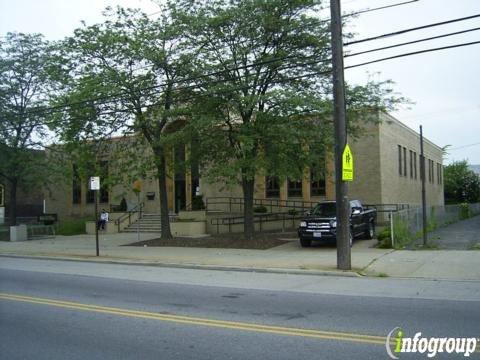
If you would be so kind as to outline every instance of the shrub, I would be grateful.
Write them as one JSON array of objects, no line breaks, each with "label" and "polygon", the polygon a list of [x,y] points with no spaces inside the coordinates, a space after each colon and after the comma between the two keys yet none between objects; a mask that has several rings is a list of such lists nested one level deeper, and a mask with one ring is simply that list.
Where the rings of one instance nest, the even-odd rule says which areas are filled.
[{"label": "shrub", "polygon": [[296,209],[289,209],[288,212],[289,215],[293,215],[294,216],[299,214],[299,211]]},{"label": "shrub", "polygon": [[66,219],[59,222],[56,228],[56,235],[63,235],[67,236],[74,235],[85,234],[85,222],[92,219],[82,218],[74,218],[70,219]]},{"label": "shrub", "polygon": [[395,248],[399,249],[403,248],[407,245],[412,241],[414,240],[415,236],[415,235],[411,233],[406,220],[400,219],[396,219],[394,222],[394,240]]},{"label": "shrub", "polygon": [[202,196],[198,195],[197,195],[193,197],[192,202],[192,210],[204,210],[205,208],[205,204],[204,204]]},{"label": "shrub", "polygon": [[118,210],[123,212],[127,211],[127,203],[125,198],[122,198],[122,199],[118,208]]},{"label": "shrub", "polygon": [[377,237],[378,241],[378,247],[381,248],[390,248],[392,247],[391,240],[390,228],[388,227],[387,227],[382,230],[382,231],[378,233]]},{"label": "shrub", "polygon": [[468,219],[470,216],[470,211],[469,204],[467,203],[462,203],[459,208],[460,214],[459,213],[460,217],[461,220],[466,219]]},{"label": "shrub", "polygon": [[261,205],[254,207],[254,213],[267,213],[267,208],[265,206]]}]

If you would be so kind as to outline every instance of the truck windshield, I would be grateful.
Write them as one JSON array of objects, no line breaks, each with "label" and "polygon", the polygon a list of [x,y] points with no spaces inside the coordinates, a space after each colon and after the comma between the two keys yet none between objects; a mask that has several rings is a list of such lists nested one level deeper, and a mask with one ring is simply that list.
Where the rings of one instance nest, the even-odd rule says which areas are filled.
[{"label": "truck windshield", "polygon": [[317,205],[316,205],[312,211],[311,214],[317,216],[331,217],[335,217],[336,215],[336,203],[321,203]]}]

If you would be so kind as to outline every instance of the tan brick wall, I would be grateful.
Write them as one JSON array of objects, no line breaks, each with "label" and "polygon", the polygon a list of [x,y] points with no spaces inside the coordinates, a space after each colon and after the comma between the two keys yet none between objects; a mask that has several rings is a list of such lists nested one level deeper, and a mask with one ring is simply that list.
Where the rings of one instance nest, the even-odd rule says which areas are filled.
[{"label": "tan brick wall", "polygon": [[349,198],[359,200],[365,204],[377,204],[382,203],[381,191],[380,190],[382,186],[381,181],[381,170],[379,150],[380,141],[379,136],[378,125],[374,123],[369,123],[365,125],[361,138],[356,139],[350,138],[348,141],[352,152],[354,167],[354,180],[348,183],[349,191]]},{"label": "tan brick wall", "polygon": [[[382,122],[379,126],[380,142],[380,150],[381,184],[382,194],[381,198],[383,203],[407,203],[413,205],[421,204],[420,152],[420,138],[418,133],[400,122],[389,115],[382,114]],[[436,169],[437,164],[442,164],[442,149],[424,138],[424,151],[426,159],[426,190],[427,204],[434,205],[443,205],[444,201],[443,192],[443,184],[438,184]],[[402,145],[402,160],[403,158],[403,147],[406,147],[406,152],[407,172],[406,176],[399,174],[399,164],[398,145]],[[410,150],[414,151],[417,155],[417,178],[411,178],[410,173]],[[429,184],[428,177],[428,162],[427,158],[434,161],[434,182]]]}]

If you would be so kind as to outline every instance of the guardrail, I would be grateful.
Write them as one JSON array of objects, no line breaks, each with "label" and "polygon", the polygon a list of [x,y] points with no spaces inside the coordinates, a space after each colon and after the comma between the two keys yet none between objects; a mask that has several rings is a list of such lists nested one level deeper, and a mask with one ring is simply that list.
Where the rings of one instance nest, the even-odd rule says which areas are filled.
[{"label": "guardrail", "polygon": [[118,232],[120,232],[120,228],[122,223],[128,220],[128,225],[131,225],[132,221],[131,219],[133,214],[138,213],[139,213],[137,219],[141,219],[142,217],[144,204],[143,202],[138,204],[126,213],[114,221],[115,225],[117,225]]},{"label": "guardrail", "polygon": [[[259,223],[260,232],[262,229],[262,224],[270,222],[278,221],[282,221],[282,231],[285,231],[287,222],[292,222],[292,227],[295,227],[295,220],[299,220],[304,217],[304,213],[294,214],[283,212],[277,213],[254,214],[254,223]],[[219,226],[228,226],[230,234],[232,225],[240,225],[245,223],[243,216],[236,216],[232,217],[214,218],[210,221],[211,225],[216,226],[218,235],[219,231]]]}]

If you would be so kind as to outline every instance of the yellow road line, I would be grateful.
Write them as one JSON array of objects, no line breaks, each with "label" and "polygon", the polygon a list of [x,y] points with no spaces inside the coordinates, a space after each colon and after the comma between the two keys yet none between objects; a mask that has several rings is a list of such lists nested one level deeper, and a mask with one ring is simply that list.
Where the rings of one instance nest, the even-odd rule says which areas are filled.
[{"label": "yellow road line", "polygon": [[352,333],[293,328],[276,326],[262,325],[251,323],[217,320],[202,318],[185,316],[164,314],[110,307],[99,306],[80,303],[43,298],[4,293],[0,293],[0,299],[53,306],[62,308],[85,311],[110,314],[130,317],[195,325],[215,327],[236,330],[250,331],[275,334],[284,335],[306,337],[321,339],[345,341],[374,344],[385,345],[386,337]]}]

